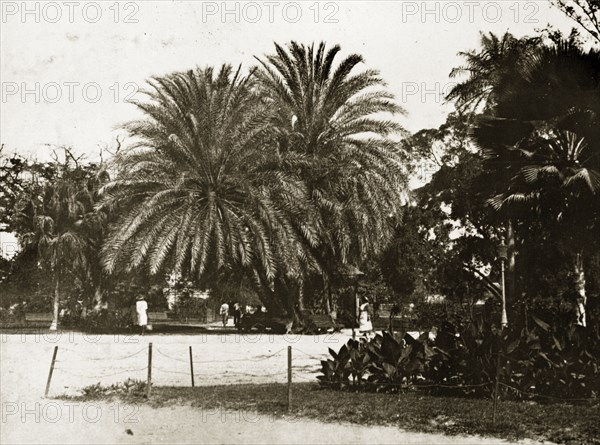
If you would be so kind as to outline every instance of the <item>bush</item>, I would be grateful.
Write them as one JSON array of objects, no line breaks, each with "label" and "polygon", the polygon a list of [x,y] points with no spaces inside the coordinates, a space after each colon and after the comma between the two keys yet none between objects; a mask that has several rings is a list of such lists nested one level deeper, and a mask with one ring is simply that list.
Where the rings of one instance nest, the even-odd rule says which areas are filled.
[{"label": "bush", "polygon": [[204,321],[207,319],[207,304],[205,300],[191,296],[191,292],[184,290],[173,307],[173,311],[178,320],[196,319]]},{"label": "bush", "polygon": [[103,386],[99,383],[87,386],[82,389],[81,390],[83,396],[93,399],[100,399],[105,397],[114,396],[133,398],[140,398],[145,397],[146,391],[146,382],[134,379],[127,379],[126,381],[109,385],[110,386]]},{"label": "bush", "polygon": [[509,329],[501,330],[475,322],[460,329],[449,323],[444,323],[435,336],[427,332],[415,339],[408,335],[391,335],[385,331],[371,340],[350,340],[337,352],[330,350],[332,359],[322,361],[321,375],[317,377],[322,385],[339,389],[350,388],[356,390],[395,392],[408,389],[424,389],[431,393],[450,395],[490,396],[497,377],[504,397],[523,399],[595,399],[600,393],[600,324],[585,329],[572,325],[564,324],[553,327],[536,317],[532,317],[532,329]]},{"label": "bush", "polygon": [[565,398],[590,398],[600,396],[600,325],[596,324],[587,328],[573,325],[552,326],[533,316],[535,327],[529,331],[524,330],[518,335],[506,336],[502,362],[506,364],[503,373],[504,381],[520,390],[534,392],[548,397]]},{"label": "bush", "polygon": [[123,330],[131,327],[133,322],[132,321],[131,311],[127,310],[114,310],[100,309],[102,310],[90,312],[85,318],[78,319],[80,327],[95,333],[108,333],[113,332],[116,330]]}]

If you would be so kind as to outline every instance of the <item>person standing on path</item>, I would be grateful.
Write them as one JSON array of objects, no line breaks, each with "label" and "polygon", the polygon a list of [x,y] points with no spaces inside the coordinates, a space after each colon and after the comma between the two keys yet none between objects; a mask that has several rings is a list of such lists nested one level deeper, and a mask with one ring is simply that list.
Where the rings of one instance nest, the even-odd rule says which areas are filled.
[{"label": "person standing on path", "polygon": [[141,335],[143,335],[147,328],[148,320],[147,312],[148,306],[143,296],[137,297],[136,305],[137,319],[138,325],[141,330]]},{"label": "person standing on path", "polygon": [[229,306],[226,302],[222,304],[220,308],[220,314],[222,318],[222,322],[224,327],[228,324],[227,323],[229,316]]},{"label": "person standing on path", "polygon": [[242,316],[242,306],[237,301],[233,306],[233,310],[234,324],[237,328],[239,324]]},{"label": "person standing on path", "polygon": [[364,297],[362,303],[359,308],[359,331],[365,335],[367,339],[370,339],[373,331],[371,309],[368,298]]}]

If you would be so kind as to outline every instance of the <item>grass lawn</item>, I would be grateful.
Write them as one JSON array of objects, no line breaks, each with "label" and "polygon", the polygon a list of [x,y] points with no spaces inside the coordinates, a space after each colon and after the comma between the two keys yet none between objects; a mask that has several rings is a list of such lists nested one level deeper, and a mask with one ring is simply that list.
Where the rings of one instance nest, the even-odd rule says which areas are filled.
[{"label": "grass lawn", "polygon": [[[326,422],[348,422],[366,425],[392,425],[410,431],[443,433],[448,434],[475,434],[515,440],[525,438],[571,444],[600,444],[600,402],[594,405],[542,404],[527,402],[500,401],[498,405],[497,424],[492,427],[492,401],[487,400],[431,396],[413,392],[396,395],[368,393],[358,393],[321,389],[316,383],[299,383],[293,385],[292,411],[287,414],[287,384],[231,385],[189,388],[181,387],[154,387],[149,401],[138,395],[118,396],[129,402],[144,403],[157,407],[185,404],[204,409],[219,409],[254,411],[265,415],[306,417]],[[93,395],[76,398],[82,400],[115,397],[105,395],[100,391]]]}]

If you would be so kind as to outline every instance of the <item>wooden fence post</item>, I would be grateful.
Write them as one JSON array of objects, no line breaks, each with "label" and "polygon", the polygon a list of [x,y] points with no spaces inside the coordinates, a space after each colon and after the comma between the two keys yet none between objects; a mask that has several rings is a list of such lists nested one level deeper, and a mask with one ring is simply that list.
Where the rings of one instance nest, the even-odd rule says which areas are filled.
[{"label": "wooden fence post", "polygon": [[192,346],[189,346],[189,353],[190,363],[191,381],[191,386],[194,387],[195,385],[194,378],[193,359],[192,350]]},{"label": "wooden fence post", "polygon": [[152,343],[150,342],[148,346],[148,355],[147,382],[146,397],[149,398],[151,393],[151,389],[152,381],[151,383],[152,375]]},{"label": "wooden fence post", "polygon": [[55,346],[54,349],[50,367],[49,373],[45,390],[45,396],[47,399],[49,391],[54,368],[58,349],[58,346]]},{"label": "wooden fence post", "polygon": [[292,347],[288,345],[288,412],[290,412],[292,407]]}]

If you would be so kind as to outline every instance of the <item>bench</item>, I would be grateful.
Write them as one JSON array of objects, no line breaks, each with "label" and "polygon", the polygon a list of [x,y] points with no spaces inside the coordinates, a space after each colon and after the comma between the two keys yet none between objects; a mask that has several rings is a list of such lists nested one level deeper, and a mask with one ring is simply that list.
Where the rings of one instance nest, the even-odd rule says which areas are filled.
[{"label": "bench", "polygon": [[317,334],[330,331],[337,332],[341,330],[344,326],[336,321],[331,315],[325,314],[314,314],[305,312],[304,316],[306,323],[306,332],[313,332]]},{"label": "bench", "polygon": [[237,327],[238,330],[242,332],[248,332],[255,328],[260,332],[264,332],[268,330],[275,333],[280,333],[282,334],[291,332],[293,321],[279,317],[274,317],[267,313],[257,312],[253,314],[250,313],[243,315]]},{"label": "bench", "polygon": [[[380,311],[380,315],[376,317],[372,324],[374,330],[383,330],[388,331],[390,328],[390,320],[389,313],[382,315]],[[406,331],[408,328],[408,321],[401,317],[392,317],[391,321],[392,321],[394,331]]]},{"label": "bench", "polygon": [[170,320],[169,315],[168,317],[168,312],[164,311],[160,312],[148,312],[148,319],[149,323],[165,322]]},{"label": "bench", "polygon": [[392,316],[390,320],[390,315],[391,315],[395,305],[387,303],[389,304],[381,304],[377,313],[373,321],[373,326],[374,330],[383,330],[387,331],[390,330],[390,322],[392,322],[394,331],[404,331],[408,330],[408,320],[399,315],[395,315],[398,313],[397,308],[394,312],[394,316]]},{"label": "bench", "polygon": [[44,322],[51,323],[53,320],[53,314],[51,313],[26,313],[25,316],[25,321],[28,322]]}]

